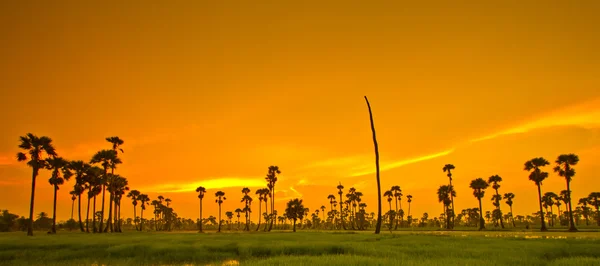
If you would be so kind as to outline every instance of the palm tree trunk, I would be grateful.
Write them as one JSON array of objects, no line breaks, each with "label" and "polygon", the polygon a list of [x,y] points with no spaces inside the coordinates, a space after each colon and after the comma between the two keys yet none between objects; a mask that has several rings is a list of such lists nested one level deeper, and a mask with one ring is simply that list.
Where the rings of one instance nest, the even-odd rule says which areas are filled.
[{"label": "palm tree trunk", "polygon": [[203,232],[202,223],[202,199],[200,199],[200,210],[199,208],[200,213],[199,228],[199,232]]},{"label": "palm tree trunk", "polygon": [[72,201],[72,205],[71,218],[69,219],[73,220],[74,212],[74,205],[75,201],[74,198]]},{"label": "palm tree trunk", "polygon": [[342,206],[343,204],[342,193],[339,193],[340,201],[339,200],[340,210],[340,215],[341,223],[343,230],[346,230],[345,223],[344,224],[343,210],[343,206]]},{"label": "palm tree trunk", "polygon": [[[503,218],[502,215],[500,215],[500,223],[502,229],[506,228],[505,227],[503,222]],[[500,200],[497,200],[497,205],[498,205],[497,207],[500,212],[500,214],[501,214]],[[495,189],[496,193],[497,196],[500,197],[498,190],[499,189]]]},{"label": "palm tree trunk", "polygon": [[82,194],[78,195],[78,215],[80,228],[81,232],[85,232],[84,229],[82,220],[81,211],[81,195]]},{"label": "palm tree trunk", "polygon": [[296,232],[296,219],[293,219],[293,232]]},{"label": "palm tree trunk", "polygon": [[[101,213],[99,227],[98,233],[102,233],[103,224],[104,216],[105,198],[105,186],[106,185],[102,184],[102,196]],[[107,170],[105,166],[104,168],[104,181],[106,181],[107,177]],[[94,215],[95,217],[95,212]]]},{"label": "palm tree trunk", "polygon": [[259,214],[258,212],[259,216],[258,223],[257,227],[255,231],[258,231],[260,227],[261,223],[261,215],[262,217],[261,210],[261,204],[259,200]]},{"label": "palm tree trunk", "polygon": [[[395,197],[395,210],[397,215],[399,214],[398,211],[398,200],[395,196],[394,199]],[[398,226],[398,220],[397,218],[395,222],[395,226],[394,230],[397,230]]]},{"label": "palm tree trunk", "polygon": [[32,187],[31,192],[30,211],[28,227],[27,236],[33,236],[33,220],[34,204],[35,188],[36,178],[38,174],[39,169],[35,168],[33,168],[32,173]]},{"label": "palm tree trunk", "polygon": [[89,233],[89,215],[90,203],[91,199],[88,194],[87,210],[86,211],[86,232]]},{"label": "palm tree trunk", "polygon": [[379,169],[379,155],[378,146],[376,138],[376,133],[371,108],[368,100],[366,96],[365,95],[365,99],[368,107],[371,125],[372,132],[375,151],[376,171],[377,188],[378,208],[378,216],[375,234],[379,234],[380,233],[381,225],[381,219],[382,221],[381,214],[382,211],[381,192],[380,176]]},{"label": "palm tree trunk", "polygon": [[113,232],[112,216],[113,204],[113,195],[110,191],[109,200],[109,205],[108,216],[106,224],[106,227],[104,228],[104,232],[107,233],[110,227],[110,231]]},{"label": "palm tree trunk", "polygon": [[137,218],[136,211],[136,205],[132,205],[134,206],[133,210],[134,208],[134,214],[133,218],[134,226],[135,230],[138,231],[138,228],[136,218]]},{"label": "palm tree trunk", "polygon": [[[454,208],[453,193],[452,194],[453,189],[451,175],[451,171],[452,170],[448,169],[449,180],[450,190],[450,195],[452,210],[452,214],[454,214],[455,206]],[[452,217],[452,221],[451,225],[453,229],[454,227],[454,215]]]},{"label": "palm tree trunk", "polygon": [[552,226],[553,228],[555,224],[555,220],[554,218],[552,204],[550,207],[550,214]]},{"label": "palm tree trunk", "polygon": [[96,227],[96,194],[94,197],[93,206],[93,210],[92,214],[93,218],[92,221],[93,229],[93,233],[97,233],[98,231]]},{"label": "palm tree trunk", "polygon": [[569,231],[574,232],[578,231],[576,227],[575,226],[573,214],[571,206],[571,196],[570,183],[568,179],[567,180],[567,186],[568,200],[569,216],[570,226]]},{"label": "palm tree trunk", "polygon": [[[143,231],[143,213],[144,209],[142,208],[141,207],[140,223],[140,227],[139,231]],[[142,205],[145,204],[142,200]]]},{"label": "palm tree trunk", "polygon": [[[274,217],[275,217],[274,210],[275,212],[275,184],[273,184],[272,188],[271,205],[271,216]],[[272,218],[270,222],[268,231],[270,232],[271,231],[273,226],[273,222],[274,218]]]},{"label": "palm tree trunk", "polygon": [[512,205],[508,206],[510,207],[511,217],[512,222],[513,226],[513,227],[517,227],[516,226],[513,213]]},{"label": "palm tree trunk", "polygon": [[221,205],[219,202],[219,214],[218,218],[219,216],[218,228],[218,232],[220,232],[221,226]]},{"label": "palm tree trunk", "polygon": [[52,226],[51,231],[52,234],[56,234],[56,210],[57,198],[57,194],[58,186],[56,185],[54,185],[54,194],[53,211],[53,222]]},{"label": "palm tree trunk", "polygon": [[540,212],[541,222],[541,231],[548,231],[548,229],[546,227],[545,221],[544,219],[544,215],[542,203],[541,196],[541,188],[539,184],[537,185],[538,189],[538,196]]},{"label": "palm tree trunk", "polygon": [[[269,198],[265,199],[265,211],[268,215],[269,212],[268,207],[268,199]],[[266,233],[267,229],[267,221],[265,221],[265,225],[264,230]],[[269,217],[269,222],[270,222],[276,218],[274,217]]]},{"label": "palm tree trunk", "polygon": [[483,214],[482,207],[481,198],[478,198],[479,203],[480,217],[480,225],[479,230],[481,230],[485,229],[485,223],[483,218]]}]

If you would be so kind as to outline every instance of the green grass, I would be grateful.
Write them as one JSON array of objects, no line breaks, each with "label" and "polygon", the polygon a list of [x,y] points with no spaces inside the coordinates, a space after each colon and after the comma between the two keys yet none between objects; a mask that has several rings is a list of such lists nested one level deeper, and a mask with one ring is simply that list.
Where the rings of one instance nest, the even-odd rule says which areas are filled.
[{"label": "green grass", "polygon": [[56,235],[47,235],[39,233],[33,237],[27,237],[21,232],[0,234],[0,265],[220,265],[224,263],[238,262],[242,265],[455,265],[600,265],[600,232],[581,232],[577,233],[557,232],[546,233],[497,231],[481,232],[456,231],[452,232],[436,231],[423,231],[415,232],[405,231],[375,235],[370,232],[300,232],[295,233],[286,232],[256,233],[150,233],[128,232],[121,234],[106,234],[60,233]]}]

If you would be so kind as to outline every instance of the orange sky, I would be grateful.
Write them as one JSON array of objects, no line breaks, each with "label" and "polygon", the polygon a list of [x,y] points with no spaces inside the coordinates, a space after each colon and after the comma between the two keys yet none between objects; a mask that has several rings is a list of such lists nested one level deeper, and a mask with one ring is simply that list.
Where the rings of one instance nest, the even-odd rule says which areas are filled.
[{"label": "orange sky", "polygon": [[[370,212],[376,210],[373,146],[364,95],[371,100],[380,146],[383,189],[399,184],[405,193],[414,195],[413,215],[437,215],[442,211],[434,191],[448,180],[442,170],[444,163],[455,164],[456,209],[470,208],[478,205],[468,186],[471,179],[499,174],[504,178],[500,191],[516,193],[514,212],[529,214],[535,211],[537,200],[535,187],[522,169],[524,161],[540,155],[553,162],[560,153],[577,153],[581,160],[572,184],[575,199],[599,190],[600,122],[600,22],[598,1],[537,5],[533,4],[453,5],[431,3],[421,6],[401,4],[325,4],[257,3],[220,4],[115,6],[82,6],[51,4],[0,4],[0,122],[0,207],[25,215],[29,208],[30,169],[15,160],[19,136],[28,132],[53,137],[58,153],[68,159],[89,159],[94,152],[111,147],[103,138],[116,135],[125,140],[123,162],[116,172],[128,178],[131,187],[155,197],[160,194],[171,199],[179,216],[197,217],[197,197],[193,191],[198,184],[208,187],[207,215],[217,215],[212,196],[218,188],[226,192],[225,211],[241,207],[241,186],[263,186],[268,165],[278,165],[283,172],[276,186],[279,210],[291,197],[302,197],[311,211],[325,203],[339,182],[362,191]],[[52,187],[47,183],[50,173],[43,170],[38,181],[35,212],[51,212]],[[58,219],[69,218],[71,181],[59,191]],[[558,192],[564,188],[564,180],[552,173],[542,190]],[[490,191],[487,192],[483,211],[492,209]],[[131,216],[131,204],[123,205],[124,215]]]}]

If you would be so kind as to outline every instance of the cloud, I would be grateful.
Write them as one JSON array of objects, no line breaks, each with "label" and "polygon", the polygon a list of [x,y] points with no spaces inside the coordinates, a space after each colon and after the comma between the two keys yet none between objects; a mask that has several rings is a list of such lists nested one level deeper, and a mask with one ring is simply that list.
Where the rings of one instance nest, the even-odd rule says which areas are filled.
[{"label": "cloud", "polygon": [[536,120],[492,134],[469,141],[472,143],[491,139],[506,135],[525,133],[536,129],[559,126],[577,126],[587,128],[595,128],[600,127],[600,97],[586,102],[557,110],[542,116]]},{"label": "cloud", "polygon": [[[440,157],[445,156],[453,152],[455,149],[451,149],[445,151],[413,158],[406,159],[393,162],[381,163],[380,171],[385,171],[393,169],[398,168],[405,165],[412,164]],[[375,173],[376,171],[374,167],[374,162],[370,163],[371,164],[360,166],[364,170],[350,174],[351,177],[356,177]]]},{"label": "cloud", "polygon": [[227,177],[220,177],[191,183],[175,183],[148,187],[140,189],[141,191],[156,192],[164,193],[173,192],[190,192],[195,191],[197,187],[202,186],[208,189],[216,189],[236,187],[265,187],[265,182],[263,178],[256,177],[256,178]]},{"label": "cloud", "polygon": [[0,166],[4,166],[16,164],[17,162],[16,153],[15,156],[12,157],[7,155],[0,155]]}]

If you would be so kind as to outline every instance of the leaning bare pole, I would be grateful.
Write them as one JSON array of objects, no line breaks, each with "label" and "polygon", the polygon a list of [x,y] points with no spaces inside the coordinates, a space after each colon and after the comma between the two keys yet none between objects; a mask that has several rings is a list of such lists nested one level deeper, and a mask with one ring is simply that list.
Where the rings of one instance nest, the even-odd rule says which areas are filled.
[{"label": "leaning bare pole", "polygon": [[376,138],[376,134],[374,124],[373,117],[370,105],[368,100],[366,96],[364,96],[365,99],[368,107],[370,118],[371,128],[373,135],[373,139],[375,151],[376,165],[377,192],[378,204],[378,214],[376,227],[375,232],[375,234],[379,234],[380,232],[382,220],[382,212],[381,189],[380,184],[379,161],[379,155],[378,146]]}]

